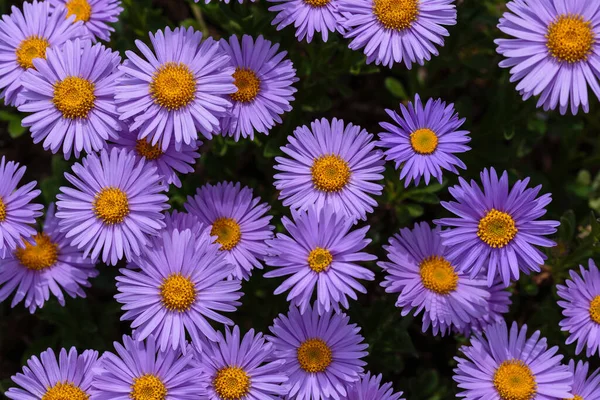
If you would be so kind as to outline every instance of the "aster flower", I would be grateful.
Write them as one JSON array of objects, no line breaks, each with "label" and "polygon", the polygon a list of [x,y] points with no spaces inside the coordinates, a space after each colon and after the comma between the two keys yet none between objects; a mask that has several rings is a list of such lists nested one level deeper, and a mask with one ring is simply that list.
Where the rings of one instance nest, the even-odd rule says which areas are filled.
[{"label": "aster flower", "polygon": [[89,279],[98,275],[95,265],[91,260],[84,258],[81,251],[69,245],[69,240],[59,231],[58,222],[54,215],[54,206],[52,202],[48,208],[43,231],[35,235],[32,240],[25,241],[24,247],[16,249],[11,255],[4,259],[0,259],[0,301],[4,301],[12,292],[16,291],[11,307],[13,307],[25,299],[25,306],[32,314],[37,307],[41,308],[48,299],[51,293],[55,296],[62,307],[66,304],[63,289],[70,297],[87,297],[82,287],[90,287]]},{"label": "aster flower", "polygon": [[65,10],[50,13],[50,6],[48,2],[34,2],[23,2],[23,12],[15,6],[11,7],[12,14],[2,16],[0,23],[0,89],[4,89],[0,94],[6,105],[19,105],[21,100],[17,98],[22,88],[21,83],[21,77],[24,72],[34,67],[33,60],[37,58],[46,58],[46,49],[57,47],[66,41],[80,36],[83,32],[81,22],[73,22],[74,17],[67,17]]},{"label": "aster flower", "polygon": [[0,259],[6,257],[8,253],[23,245],[23,241],[36,234],[36,230],[29,225],[35,224],[35,219],[42,215],[41,210],[44,206],[30,202],[40,194],[41,190],[33,190],[37,181],[32,181],[19,188],[17,186],[25,173],[26,167],[20,167],[19,164],[12,161],[7,162],[4,156],[0,160]]},{"label": "aster flower", "polygon": [[277,30],[280,30],[288,26],[293,24],[296,29],[295,35],[299,41],[306,39],[309,44],[317,32],[321,34],[323,42],[327,42],[328,38],[330,32],[338,32],[342,34],[345,32],[340,24],[341,15],[338,9],[338,0],[267,0],[277,4],[270,7],[269,11],[278,13],[272,21],[272,25],[277,25]]},{"label": "aster flower", "polygon": [[316,120],[311,123],[311,128],[304,126],[296,128],[294,136],[288,136],[288,144],[280,149],[291,158],[277,157],[275,169],[282,172],[275,175],[275,188],[281,192],[279,198],[283,200],[283,205],[296,209],[305,210],[313,204],[320,208],[329,203],[333,210],[344,212],[351,220],[366,219],[366,214],[372,212],[377,203],[370,195],[380,195],[383,187],[379,182],[383,177],[384,165],[382,152],[376,149],[371,135],[361,128],[350,123],[345,126],[344,121],[335,118],[330,122],[326,119]]},{"label": "aster flower", "polygon": [[23,373],[16,374],[11,380],[21,387],[11,387],[5,394],[6,398],[17,400],[52,399],[89,400],[92,379],[94,374],[93,370],[98,364],[98,353],[88,349],[79,355],[73,346],[67,353],[66,348],[62,348],[57,359],[53,349],[48,349],[41,353],[39,358],[35,356],[31,357],[23,368]]},{"label": "aster flower", "polygon": [[395,110],[385,110],[395,123],[381,122],[380,126],[386,131],[379,134],[380,139],[379,146],[387,148],[385,152],[386,159],[394,162],[397,170],[402,164],[400,178],[405,180],[406,188],[414,178],[415,185],[419,184],[421,178],[424,177],[424,182],[428,185],[432,176],[442,183],[442,168],[458,174],[457,168],[466,169],[466,165],[454,154],[471,150],[466,144],[470,141],[469,132],[464,130],[459,130],[466,119],[459,119],[455,112],[453,103],[448,105],[440,99],[428,99],[424,107],[417,93],[414,104],[409,102],[408,106],[400,105],[401,117]]},{"label": "aster flower", "polygon": [[441,243],[440,228],[431,229],[427,223],[415,224],[414,229],[403,228],[398,235],[390,238],[389,245],[384,247],[388,255],[389,262],[382,261],[377,264],[386,272],[385,280],[381,284],[388,293],[399,293],[396,306],[402,308],[403,317],[413,311],[415,316],[423,311],[422,329],[424,333],[431,326],[434,334],[444,335],[453,328],[460,329],[484,316],[489,295],[484,277],[480,276],[473,279],[463,273],[457,272],[455,266],[448,260],[448,249]]},{"label": "aster flower", "polygon": [[393,64],[403,62],[407,68],[411,69],[413,62],[421,65],[430,60],[432,54],[438,56],[437,46],[444,46],[444,36],[449,36],[449,32],[443,26],[455,25],[457,18],[456,7],[453,0],[338,0],[338,7],[343,17],[342,25],[346,30],[345,37],[352,40],[348,47],[353,50],[359,50],[364,48],[364,52],[367,57],[367,63],[374,62],[391,68]]},{"label": "aster flower", "polygon": [[527,327],[518,328],[517,324],[513,323],[509,332],[505,321],[489,326],[484,330],[484,335],[478,334],[471,338],[471,345],[460,348],[466,358],[456,357],[458,365],[454,372],[454,379],[463,391],[456,395],[469,400],[561,400],[570,397],[573,375],[566,366],[561,364],[562,355],[556,355],[558,346],[548,349],[545,338],[540,338],[540,332],[536,330],[531,337],[527,338]]},{"label": "aster flower", "polygon": [[265,241],[272,238],[274,226],[268,224],[272,217],[266,213],[271,209],[266,203],[261,203],[260,197],[253,197],[253,191],[247,187],[241,187],[240,183],[221,182],[214,186],[209,184],[198,189],[194,197],[188,196],[187,201],[184,205],[187,211],[191,214],[197,216],[201,223],[211,226],[210,236],[216,236],[216,240],[227,261],[235,266],[233,276],[239,279],[249,279],[254,268],[262,269],[261,260],[267,255],[267,246]]},{"label": "aster flower", "polygon": [[563,310],[564,319],[560,322],[561,330],[571,333],[565,344],[576,343],[576,354],[580,354],[586,346],[586,355],[590,357],[600,352],[600,272],[592,259],[588,261],[588,271],[580,265],[580,275],[574,270],[570,270],[570,279],[566,280],[565,285],[557,285],[558,296],[562,299],[557,303]]},{"label": "aster flower", "polygon": [[573,386],[570,398],[573,396],[572,400],[600,400],[600,369],[596,370],[588,377],[589,363],[580,361],[576,365],[574,360],[570,360],[568,367],[570,372],[572,373],[574,377]]},{"label": "aster flower", "polygon": [[120,320],[132,320],[132,328],[135,329],[136,339],[142,340],[154,333],[162,351],[168,348],[185,348],[186,332],[191,338],[193,343],[200,344],[202,340],[216,341],[218,337],[214,328],[209,323],[209,319],[221,324],[233,325],[232,321],[220,313],[225,312],[234,312],[239,304],[241,283],[238,279],[224,280],[233,273],[233,265],[228,263],[223,252],[219,252],[219,245],[214,243],[208,226],[199,237],[194,237],[191,230],[163,232],[161,236],[161,246],[156,241],[153,248],[147,249],[139,261],[140,271],[125,269],[120,270],[121,275],[117,277],[117,288],[119,292],[115,297],[125,312]]},{"label": "aster flower", "polygon": [[498,28],[511,38],[505,39],[496,39],[498,53],[506,58],[498,64],[504,68],[510,68],[511,82],[518,82],[516,88],[525,100],[533,96],[539,96],[537,107],[542,107],[547,111],[559,108],[561,114],[565,114],[570,107],[571,114],[577,114],[580,105],[585,112],[589,112],[588,93],[588,85],[599,99],[600,97],[600,86],[597,81],[600,76],[600,51],[598,39],[600,35],[600,9],[598,2],[583,0],[564,1],[560,0],[518,0],[507,3],[508,10],[501,19]]},{"label": "aster flower", "polygon": [[320,210],[310,207],[307,212],[292,212],[293,221],[286,217],[282,218],[282,224],[290,235],[277,234],[276,238],[268,242],[270,257],[266,258],[267,264],[276,268],[265,274],[266,278],[289,276],[275,291],[276,295],[290,290],[287,300],[293,305],[297,305],[302,313],[309,309],[314,292],[316,291],[316,309],[320,315],[333,309],[339,311],[339,305],[345,308],[349,308],[348,297],[357,300],[356,291],[366,294],[366,288],[358,282],[359,279],[374,280],[374,273],[357,263],[376,260],[375,256],[361,251],[372,241],[365,236],[370,226],[351,231],[354,222],[341,213],[337,213],[326,207]]},{"label": "aster flower", "polygon": [[551,194],[545,194],[536,199],[542,185],[528,189],[529,178],[517,181],[509,192],[508,175],[505,170],[499,180],[494,168],[483,170],[480,175],[484,190],[473,180],[469,183],[461,177],[458,185],[448,189],[457,202],[441,202],[442,206],[457,216],[457,218],[445,218],[434,221],[438,225],[454,228],[441,232],[443,244],[449,248],[448,258],[453,260],[459,270],[471,273],[475,277],[484,267],[488,267],[487,274],[488,287],[492,285],[497,275],[501,277],[505,286],[509,285],[511,279],[518,280],[521,271],[528,275],[531,271],[540,272],[540,266],[547,257],[535,246],[552,247],[556,243],[543,236],[555,233],[559,222],[550,220],[538,220],[546,213],[545,206],[551,202]]},{"label": "aster flower", "polygon": [[274,345],[274,355],[276,359],[282,359],[286,361],[283,368],[289,377],[288,385],[289,389],[288,399],[307,400],[323,398],[342,399],[347,395],[347,387],[360,379],[365,363],[362,358],[369,354],[366,350],[368,346],[359,333],[361,329],[354,324],[349,324],[349,319],[345,314],[329,312],[319,315],[316,309],[309,307],[303,315],[296,307],[292,306],[287,316],[280,314],[270,329],[274,336],[268,338]]},{"label": "aster flower", "polygon": [[159,343],[153,336],[149,336],[146,342],[135,340],[128,336],[123,336],[123,344],[115,342],[114,345],[116,353],[106,352],[99,361],[99,366],[92,382],[92,399],[97,400],[147,400],[151,399],[178,400],[194,400],[206,394],[203,380],[197,379],[201,372],[200,368],[195,364],[193,351],[187,351],[183,354],[181,350],[168,349],[164,351],[158,351]]},{"label": "aster flower", "polygon": [[123,10],[120,0],[49,0],[51,6],[56,10],[66,9],[67,17],[74,16],[76,21],[81,21],[83,25],[84,35],[95,40],[97,38],[104,41],[109,41],[111,33],[114,32],[114,28],[108,24],[118,22],[118,17]]},{"label": "aster flower", "polygon": [[90,256],[95,262],[101,254],[103,262],[115,265],[124,255],[127,260],[139,255],[148,243],[151,236],[157,235],[159,230],[164,227],[162,211],[168,208],[168,197],[160,192],[165,191],[165,186],[159,183],[161,177],[156,173],[156,169],[126,150],[111,149],[112,151],[103,150],[100,155],[91,154],[72,166],[73,174],[65,173],[65,177],[75,188],[61,187],[57,203],[59,227],[71,241],[71,245],[84,250],[84,257]]},{"label": "aster flower", "polygon": [[47,59],[34,59],[35,69],[30,69],[20,77],[24,90],[19,95],[26,101],[19,107],[19,111],[33,113],[22,120],[22,125],[30,129],[35,144],[43,141],[43,148],[57,154],[61,147],[67,160],[73,151],[77,158],[83,150],[89,153],[101,150],[108,138],[116,138],[121,127],[119,123],[114,100],[115,80],[118,75],[119,54],[99,44],[94,45],[88,40],[75,39],[55,48],[49,48],[46,53]]},{"label": "aster flower", "polygon": [[234,77],[237,91],[230,95],[234,107],[221,121],[221,129],[224,136],[233,136],[237,142],[240,137],[254,139],[254,131],[267,135],[276,123],[281,123],[281,115],[292,110],[290,102],[294,100],[296,89],[290,85],[298,81],[295,70],[291,61],[285,58],[287,52],[278,52],[279,44],[272,45],[269,41],[260,36],[254,41],[250,35],[243,35],[241,43],[236,35],[232,35],[228,41],[222,39],[220,42],[223,49],[231,58],[230,64],[235,67]]},{"label": "aster flower", "polygon": [[230,59],[220,48],[219,43],[210,38],[201,42],[202,34],[191,28],[186,29],[181,28],[160,30],[150,36],[154,52],[140,40],[136,41],[136,45],[146,59],[143,59],[130,50],[126,52],[127,59],[120,69],[124,74],[117,82],[116,100],[122,120],[134,119],[130,129],[135,131],[139,129],[138,139],[148,138],[153,146],[160,141],[165,152],[173,141],[178,151],[183,144],[192,145],[197,139],[198,130],[209,140],[213,133],[219,130],[219,118],[224,116],[231,105],[227,95],[236,92],[233,78],[234,68],[229,65]]},{"label": "aster flower", "polygon": [[273,344],[266,341],[261,333],[255,334],[253,328],[241,338],[239,326],[235,325],[232,332],[229,328],[225,328],[225,336],[218,332],[218,342],[207,345],[199,356],[199,361],[205,377],[208,381],[208,400],[241,400],[276,399],[283,398],[287,393],[287,388],[283,383],[287,381],[287,376],[283,371],[284,359],[272,360]]},{"label": "aster flower", "polygon": [[381,384],[382,379],[382,375],[372,375],[368,372],[362,376],[360,380],[354,383],[350,388],[346,397],[347,400],[401,400],[402,392],[393,393],[392,383],[387,383]]}]

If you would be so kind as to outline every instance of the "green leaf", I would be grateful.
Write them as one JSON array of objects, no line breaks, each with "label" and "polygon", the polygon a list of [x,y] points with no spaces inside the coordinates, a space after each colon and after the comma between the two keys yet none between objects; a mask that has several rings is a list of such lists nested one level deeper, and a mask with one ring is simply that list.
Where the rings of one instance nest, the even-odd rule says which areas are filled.
[{"label": "green leaf", "polygon": [[400,81],[393,77],[387,77],[384,82],[386,88],[391,94],[397,98],[404,100],[408,99],[408,97],[404,88],[404,87]]}]

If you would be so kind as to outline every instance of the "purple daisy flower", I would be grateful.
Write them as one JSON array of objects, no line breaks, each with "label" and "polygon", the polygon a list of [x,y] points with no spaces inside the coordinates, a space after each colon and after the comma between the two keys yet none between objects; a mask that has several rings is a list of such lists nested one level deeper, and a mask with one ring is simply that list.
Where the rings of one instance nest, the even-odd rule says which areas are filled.
[{"label": "purple daisy flower", "polygon": [[198,378],[202,371],[196,364],[194,358],[194,351],[190,349],[184,353],[180,350],[167,349],[166,351],[158,351],[159,343],[153,336],[149,336],[146,342],[135,340],[128,336],[123,336],[123,344],[114,341],[115,353],[105,352],[99,362],[97,372],[92,381],[92,400],[148,400],[152,399],[169,400],[192,400],[200,398],[206,394],[204,382]]},{"label": "purple daisy flower", "polygon": [[586,362],[579,361],[576,365],[574,360],[570,360],[568,367],[570,371],[574,376],[573,386],[570,398],[572,400],[600,400],[600,369],[595,370],[588,378],[589,364]]},{"label": "purple daisy flower", "polygon": [[479,333],[470,339],[471,345],[460,348],[466,358],[455,357],[458,365],[454,372],[454,379],[463,391],[456,395],[469,400],[560,400],[570,397],[573,377],[567,366],[561,364],[562,355],[557,355],[558,346],[548,349],[545,337],[540,339],[540,332],[536,330],[531,337],[527,338],[527,325],[519,329],[516,323],[513,323],[509,332],[506,323],[503,322],[488,326],[484,332],[485,337]]},{"label": "purple daisy flower", "polygon": [[323,42],[327,42],[328,38],[330,32],[338,32],[342,34],[345,32],[340,24],[341,15],[338,9],[338,4],[339,0],[267,0],[277,4],[269,8],[269,11],[278,13],[272,21],[272,25],[277,25],[277,30],[281,30],[286,27],[293,24],[296,29],[295,35],[299,41],[306,39],[309,44],[311,42],[315,33],[321,33]]},{"label": "purple daisy flower", "polygon": [[87,350],[79,355],[73,346],[67,353],[66,348],[62,348],[57,359],[54,351],[50,348],[40,354],[39,358],[35,356],[31,357],[23,368],[23,373],[18,373],[11,378],[20,388],[11,387],[5,394],[7,398],[15,400],[58,399],[81,400],[89,400],[91,384],[95,369],[98,364],[98,351]]},{"label": "purple daisy flower", "polygon": [[501,19],[497,28],[512,38],[506,39],[496,39],[497,52],[507,58],[499,63],[499,67],[510,68],[511,82],[518,82],[516,88],[525,100],[533,96],[540,96],[536,107],[542,107],[547,111],[559,107],[561,114],[565,114],[570,107],[572,114],[577,114],[580,105],[585,112],[589,112],[588,93],[588,85],[600,100],[600,86],[597,81],[600,76],[600,51],[598,39],[600,35],[600,3],[588,0],[517,0],[507,3],[508,10]]},{"label": "purple daisy flower", "polygon": [[438,56],[437,46],[444,46],[444,36],[449,36],[449,32],[443,26],[455,25],[457,18],[456,7],[453,0],[338,0],[338,6],[343,18],[342,26],[346,29],[345,37],[352,40],[348,47],[353,50],[359,50],[363,48],[369,64],[374,61],[377,65],[382,64],[391,68],[393,64],[403,62],[407,68],[411,69],[413,62],[423,66],[425,61],[429,61],[432,54]]},{"label": "purple daisy flower", "polygon": [[4,259],[0,259],[0,301],[4,301],[10,294],[16,290],[11,306],[13,307],[25,299],[25,306],[32,313],[38,308],[43,307],[44,302],[48,300],[51,292],[62,306],[66,305],[63,290],[71,297],[87,297],[82,287],[90,287],[89,279],[98,275],[95,265],[91,260],[84,258],[81,251],[69,245],[69,241],[64,234],[59,232],[58,221],[54,215],[54,204],[51,203],[48,208],[43,231],[34,236],[32,240],[26,241],[24,247],[16,249],[13,254]]},{"label": "purple daisy flower", "polygon": [[486,266],[488,286],[492,286],[496,276],[500,276],[505,286],[509,285],[511,279],[518,280],[521,271],[527,275],[532,271],[540,272],[540,266],[547,257],[535,246],[552,247],[556,243],[543,236],[555,233],[559,222],[550,220],[538,220],[547,213],[545,208],[551,201],[551,194],[545,194],[536,198],[541,189],[541,184],[534,188],[527,188],[529,178],[517,181],[509,192],[508,174],[505,170],[499,180],[494,168],[483,170],[480,175],[484,190],[472,179],[470,183],[459,177],[459,184],[448,190],[457,202],[441,202],[442,206],[457,216],[457,218],[445,218],[434,221],[438,225],[454,228],[441,232],[443,244],[449,248],[448,256],[456,265],[460,271],[471,272],[471,276],[477,276]]},{"label": "purple daisy flower", "polygon": [[41,191],[32,189],[36,186],[36,181],[32,181],[17,189],[17,186],[25,173],[26,167],[20,167],[19,164],[12,161],[7,162],[4,156],[0,160],[0,259],[5,257],[12,251],[24,245],[24,241],[36,234],[36,231],[31,225],[35,224],[35,219],[41,216],[43,207],[42,205],[30,202],[35,198],[40,195]]},{"label": "purple daisy flower", "polygon": [[134,153],[124,150],[112,149],[112,151],[103,150],[100,155],[91,154],[72,166],[73,174],[65,173],[65,178],[76,188],[60,187],[61,193],[57,195],[57,214],[60,228],[71,241],[71,245],[84,250],[84,257],[91,255],[92,260],[96,261],[102,252],[102,262],[114,265],[125,256],[127,260],[132,260],[134,256],[138,256],[148,243],[151,236],[155,236],[164,225],[162,211],[168,208],[168,197],[161,193],[167,188],[159,182],[161,178],[156,172],[156,168],[148,165],[143,159],[137,159]]},{"label": "purple daisy flower", "polygon": [[267,254],[267,245],[265,241],[272,238],[274,226],[268,224],[273,216],[267,214],[271,207],[265,203],[261,203],[260,197],[253,197],[253,190],[247,187],[241,187],[240,183],[221,182],[215,185],[208,184],[198,189],[194,197],[188,196],[187,201],[184,205],[187,211],[192,215],[197,216],[201,223],[212,226],[210,233],[216,240],[229,263],[235,266],[233,276],[238,279],[249,279],[254,268],[263,269],[261,262]]},{"label": "purple daisy flower", "polygon": [[348,400],[401,400],[402,392],[393,393],[392,382],[381,384],[382,379],[382,375],[372,375],[368,371],[361,379],[353,384],[348,391],[346,398]]},{"label": "purple daisy flower", "polygon": [[489,295],[484,275],[472,279],[464,273],[458,272],[448,258],[448,249],[441,243],[440,228],[431,229],[427,223],[419,223],[411,230],[407,228],[401,230],[399,235],[390,238],[389,245],[383,247],[388,253],[389,262],[384,261],[377,263],[386,273],[383,285],[387,293],[399,293],[396,306],[402,308],[402,317],[414,311],[415,316],[423,311],[422,329],[424,333],[431,326],[434,334],[444,335],[453,328],[460,329],[480,318],[487,312],[486,308]]},{"label": "purple daisy flower", "polygon": [[302,400],[329,398],[339,400],[347,397],[347,387],[354,382],[358,381],[363,372],[363,366],[367,364],[361,359],[367,355],[368,344],[362,343],[364,338],[359,334],[360,328],[355,324],[349,324],[349,317],[342,313],[329,312],[320,315],[309,306],[307,312],[301,314],[297,308],[292,306],[287,316],[280,314],[270,329],[273,335],[267,338],[274,344],[274,355],[276,359],[282,359],[286,361],[283,368],[289,377],[288,385],[289,389],[288,398]]},{"label": "purple daisy flower", "polygon": [[588,261],[588,271],[580,265],[580,275],[574,270],[570,270],[570,279],[566,280],[565,285],[557,285],[558,296],[562,299],[557,303],[563,310],[564,319],[560,322],[561,330],[571,333],[565,344],[577,343],[576,354],[580,354],[585,346],[587,358],[600,352],[600,272],[592,259]]},{"label": "purple daisy flower", "polygon": [[297,128],[294,132],[294,136],[289,136],[287,145],[280,149],[291,158],[277,157],[275,169],[281,172],[274,176],[276,189],[280,191],[279,199],[283,199],[283,205],[295,209],[306,210],[312,205],[322,208],[326,204],[330,204],[333,210],[343,212],[352,220],[366,219],[366,214],[372,212],[377,203],[370,195],[380,195],[384,186],[377,182],[383,179],[384,164],[382,152],[374,147],[373,135],[350,123],[345,125],[343,120],[334,119],[330,122],[325,118],[311,122],[311,129],[305,125]]},{"label": "purple daisy flower", "polygon": [[66,41],[81,36],[83,29],[81,22],[73,22],[74,17],[67,18],[65,10],[52,13],[48,2],[39,2],[35,0],[31,3],[23,2],[23,12],[15,6],[11,7],[12,15],[3,15],[0,24],[0,89],[4,89],[0,94],[6,105],[19,105],[18,95],[22,89],[21,82],[21,77],[24,72],[35,67],[32,59],[39,58],[46,58],[46,49],[57,47]]},{"label": "purple daisy flower", "polygon": [[120,69],[124,74],[117,82],[116,100],[122,120],[134,119],[130,129],[134,131],[139,129],[138,139],[150,138],[152,146],[160,142],[165,152],[173,141],[178,151],[184,144],[191,145],[197,140],[198,130],[208,139],[220,129],[219,118],[224,117],[231,105],[227,95],[234,93],[237,89],[234,83],[233,74],[235,70],[230,64],[230,59],[220,48],[219,43],[210,38],[202,41],[202,34],[191,28],[185,29],[181,28],[160,30],[149,36],[155,52],[138,39],[135,44],[146,59],[143,59],[131,51],[126,51],[127,59]]},{"label": "purple daisy flower", "polygon": [[228,41],[222,39],[220,43],[225,52],[232,58],[230,62],[235,68],[234,76],[237,92],[230,95],[233,105],[232,109],[221,121],[221,129],[223,136],[233,136],[237,142],[240,137],[254,139],[254,131],[267,135],[276,123],[281,123],[281,115],[292,110],[290,103],[295,99],[293,95],[297,90],[291,85],[298,81],[292,62],[288,59],[284,59],[288,52],[278,52],[279,44],[272,45],[269,41],[260,36],[254,41],[250,35],[243,35],[241,43],[236,35],[232,35]]},{"label": "purple daisy flower", "polygon": [[221,324],[232,325],[232,321],[220,312],[234,312],[239,304],[241,283],[238,279],[224,280],[233,273],[234,266],[228,263],[224,253],[219,251],[219,245],[214,243],[210,233],[210,227],[206,227],[200,236],[195,238],[191,230],[162,232],[160,244],[156,240],[154,247],[146,250],[143,256],[138,260],[141,270],[120,269],[121,276],[117,277],[117,288],[119,292],[115,297],[125,312],[120,320],[131,320],[137,340],[143,340],[152,334],[156,335],[160,350],[185,348],[186,331],[194,343],[199,344],[204,337],[213,342],[218,339],[215,329],[209,324],[209,319]]},{"label": "purple daisy flower", "polygon": [[366,289],[358,280],[374,280],[374,273],[357,263],[376,260],[376,256],[361,251],[372,241],[365,236],[370,226],[351,231],[354,223],[342,213],[337,213],[326,207],[320,210],[310,207],[307,212],[292,211],[293,220],[283,216],[282,224],[290,235],[278,234],[275,239],[268,241],[270,257],[266,259],[267,264],[276,268],[265,274],[266,278],[289,276],[275,291],[276,295],[290,290],[287,300],[298,306],[302,315],[310,307],[313,294],[316,290],[316,309],[320,315],[333,309],[339,312],[340,306],[349,308],[348,297],[357,300],[356,292],[366,293]]},{"label": "purple daisy flower", "polygon": [[30,128],[34,143],[43,142],[44,149],[56,153],[62,148],[65,158],[69,159],[72,150],[77,158],[84,149],[88,154],[102,149],[109,138],[116,138],[121,127],[116,110],[114,96],[120,58],[118,54],[100,44],[92,45],[91,41],[75,39],[55,48],[49,48],[46,53],[47,59],[34,59],[35,69],[29,70],[21,76],[21,82],[24,89],[20,95],[25,102],[19,107],[19,111],[33,113],[23,119],[22,125]]},{"label": "purple daisy flower", "polygon": [[255,334],[253,328],[241,338],[239,326],[235,325],[232,332],[229,328],[225,328],[225,336],[218,332],[218,342],[207,345],[199,356],[199,363],[208,382],[208,400],[262,400],[283,398],[287,393],[287,387],[283,384],[289,379],[283,371],[284,359],[272,360],[273,344],[266,341],[261,333]]},{"label": "purple daisy flower", "polygon": [[448,105],[440,99],[435,100],[429,99],[424,107],[417,93],[414,104],[409,102],[407,107],[400,103],[401,117],[395,110],[385,110],[395,123],[381,122],[380,126],[386,131],[379,134],[380,141],[379,146],[388,149],[384,152],[386,159],[395,162],[396,170],[402,165],[400,179],[405,179],[406,188],[414,178],[415,185],[419,184],[421,178],[424,177],[424,182],[428,185],[432,176],[442,183],[442,169],[458,174],[457,168],[466,169],[466,165],[454,154],[471,150],[466,144],[470,141],[469,132],[464,130],[459,130],[466,119],[459,119],[452,103]]},{"label": "purple daisy flower", "polygon": [[118,21],[118,17],[123,10],[120,0],[49,0],[51,6],[57,10],[65,9],[68,17],[75,15],[75,21],[82,21],[85,35],[95,40],[96,38],[106,41],[110,41],[110,36],[114,29],[110,24]]}]

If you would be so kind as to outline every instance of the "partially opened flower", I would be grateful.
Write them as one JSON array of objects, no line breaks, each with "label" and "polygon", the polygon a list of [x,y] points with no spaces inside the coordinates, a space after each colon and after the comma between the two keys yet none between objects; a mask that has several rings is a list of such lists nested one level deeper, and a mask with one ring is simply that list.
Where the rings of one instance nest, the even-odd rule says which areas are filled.
[{"label": "partially opened flower", "polygon": [[123,11],[120,0],[49,0],[50,4],[57,10],[66,9],[68,17],[75,15],[75,21],[82,21],[86,36],[88,36],[93,39],[98,39],[106,41],[110,41],[110,36],[114,29],[110,24],[117,22],[119,14]]},{"label": "partially opened flower", "polygon": [[351,385],[345,398],[348,400],[401,400],[402,392],[393,393],[392,382],[381,384],[382,379],[382,375],[372,375],[368,372],[362,376],[360,380]]},{"label": "partially opened flower", "polygon": [[327,42],[330,33],[334,32],[345,33],[340,23],[341,17],[338,6],[338,0],[268,0],[269,2],[277,4],[270,7],[269,11],[277,13],[271,25],[277,25],[277,31],[291,25],[295,26],[296,31],[295,35],[299,41],[306,39],[309,44],[315,35],[320,33],[323,41]]},{"label": "partially opened flower", "polygon": [[589,363],[580,361],[576,364],[574,360],[570,360],[569,364],[568,364],[570,372],[574,375],[573,388],[569,399],[576,400],[600,400],[600,369],[597,369],[588,376],[589,368]]}]

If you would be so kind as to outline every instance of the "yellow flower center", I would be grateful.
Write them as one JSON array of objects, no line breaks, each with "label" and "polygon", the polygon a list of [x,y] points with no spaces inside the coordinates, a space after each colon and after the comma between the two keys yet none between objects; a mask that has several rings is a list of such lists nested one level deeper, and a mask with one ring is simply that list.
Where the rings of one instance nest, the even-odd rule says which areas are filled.
[{"label": "yellow flower center", "polygon": [[140,156],[144,157],[148,160],[155,160],[161,157],[163,153],[161,149],[160,143],[154,144],[156,145],[152,145],[145,139],[140,139],[136,141],[135,150]]},{"label": "yellow flower center", "polygon": [[46,58],[46,50],[50,45],[47,39],[36,35],[30,36],[22,41],[16,51],[17,63],[24,69],[34,68],[33,61],[34,58]]},{"label": "yellow flower center", "polygon": [[309,253],[308,260],[309,267],[314,271],[318,273],[326,270],[329,266],[333,260],[331,253],[326,249],[319,247],[317,247]]},{"label": "yellow flower center", "polygon": [[137,378],[134,378],[129,397],[134,400],[165,400],[167,395],[167,390],[163,382],[157,377],[151,374],[147,374]]},{"label": "yellow flower center", "polygon": [[4,222],[6,218],[7,214],[6,209],[6,205],[0,196],[0,222]]},{"label": "yellow flower center", "polygon": [[600,295],[597,295],[590,303],[589,311],[590,317],[595,323],[600,324]]},{"label": "yellow flower center", "polygon": [[87,22],[90,20],[92,12],[92,8],[90,4],[89,4],[87,0],[71,0],[66,3],[67,13],[67,18],[71,16],[71,15],[75,15],[75,21],[81,21]]},{"label": "yellow flower center", "polygon": [[416,153],[424,155],[428,155],[432,153],[436,150],[438,143],[438,138],[436,134],[430,129],[425,128],[423,129],[419,129],[410,134],[410,142],[413,149]]},{"label": "yellow flower center", "polygon": [[234,83],[237,88],[237,92],[230,95],[234,101],[243,102],[250,102],[255,99],[260,91],[260,81],[254,72],[247,68],[241,68],[237,67],[233,75],[235,80]]},{"label": "yellow flower center", "polygon": [[163,283],[160,287],[160,291],[163,305],[169,310],[172,311],[184,312],[189,310],[196,299],[197,294],[196,287],[189,277],[185,277],[180,274],[172,274],[163,279]]},{"label": "yellow flower center", "polygon": [[87,400],[91,397],[87,393],[78,387],[71,383],[66,383],[58,382],[52,387],[47,389],[46,393],[43,395],[41,400]]},{"label": "yellow flower center", "polygon": [[537,391],[537,386],[534,375],[529,367],[523,362],[519,360],[510,360],[502,363],[495,372],[493,380],[493,384],[502,400],[529,400],[533,399]]},{"label": "yellow flower center", "polygon": [[297,358],[301,368],[306,372],[313,373],[321,372],[325,371],[332,361],[332,354],[331,350],[323,340],[317,338],[313,339],[308,339],[301,344],[297,351]]},{"label": "yellow flower center", "polygon": [[394,29],[399,31],[410,28],[419,15],[419,0],[373,0],[373,13],[383,26],[388,29]]},{"label": "yellow flower center", "polygon": [[156,104],[171,111],[180,109],[188,105],[194,100],[196,93],[196,79],[186,64],[170,62],[162,65],[155,73],[152,81],[150,85],[150,93]]},{"label": "yellow flower center", "polygon": [[237,221],[231,218],[221,217],[215,220],[212,226],[211,232],[211,236],[217,236],[216,243],[222,244],[220,250],[231,250],[238,244],[241,239],[241,229]]},{"label": "yellow flower center", "polygon": [[422,283],[424,287],[436,293],[444,295],[452,292],[456,290],[458,282],[458,275],[455,271],[450,262],[440,256],[432,256],[424,259],[419,266]]},{"label": "yellow flower center", "polygon": [[110,225],[120,223],[122,223],[129,213],[130,212],[127,194],[115,187],[105,187],[95,197],[93,208],[95,215],[105,223]]},{"label": "yellow flower center", "polygon": [[581,15],[575,14],[563,14],[548,26],[548,30],[546,35],[547,41],[546,45],[551,55],[558,60],[573,63],[585,60],[592,51],[592,47],[595,41],[595,35],[593,31],[591,22],[585,21]]},{"label": "yellow flower center", "polygon": [[213,385],[214,389],[221,399],[226,400],[238,400],[248,394],[251,382],[249,377],[247,374],[242,368],[230,366],[220,369],[217,373],[213,381]]},{"label": "yellow flower center", "polygon": [[576,395],[571,399],[562,399],[565,400],[584,400],[584,398],[582,396]]},{"label": "yellow flower center", "polygon": [[25,247],[15,249],[15,257],[19,260],[20,264],[29,269],[36,271],[41,271],[51,267],[58,261],[58,245],[52,242],[49,236],[43,233],[39,233],[33,237],[35,245],[25,241]]},{"label": "yellow flower center", "polygon": [[94,107],[96,97],[94,93],[96,85],[88,80],[80,77],[69,76],[61,81],[54,84],[53,105],[62,113],[63,118],[72,119],[83,119],[87,118],[89,113]]},{"label": "yellow flower center", "polygon": [[491,247],[496,248],[501,248],[505,246],[514,238],[518,231],[515,225],[515,222],[511,216],[507,213],[492,209],[480,221],[478,225],[478,230],[477,234],[480,239]]},{"label": "yellow flower center", "polygon": [[312,180],[316,189],[327,192],[336,192],[342,190],[350,181],[351,172],[348,163],[340,157],[336,155],[326,155],[315,159],[311,168]]},{"label": "yellow flower center", "polygon": [[330,3],[331,0],[304,0],[304,3],[312,7],[321,7],[325,6]]}]

